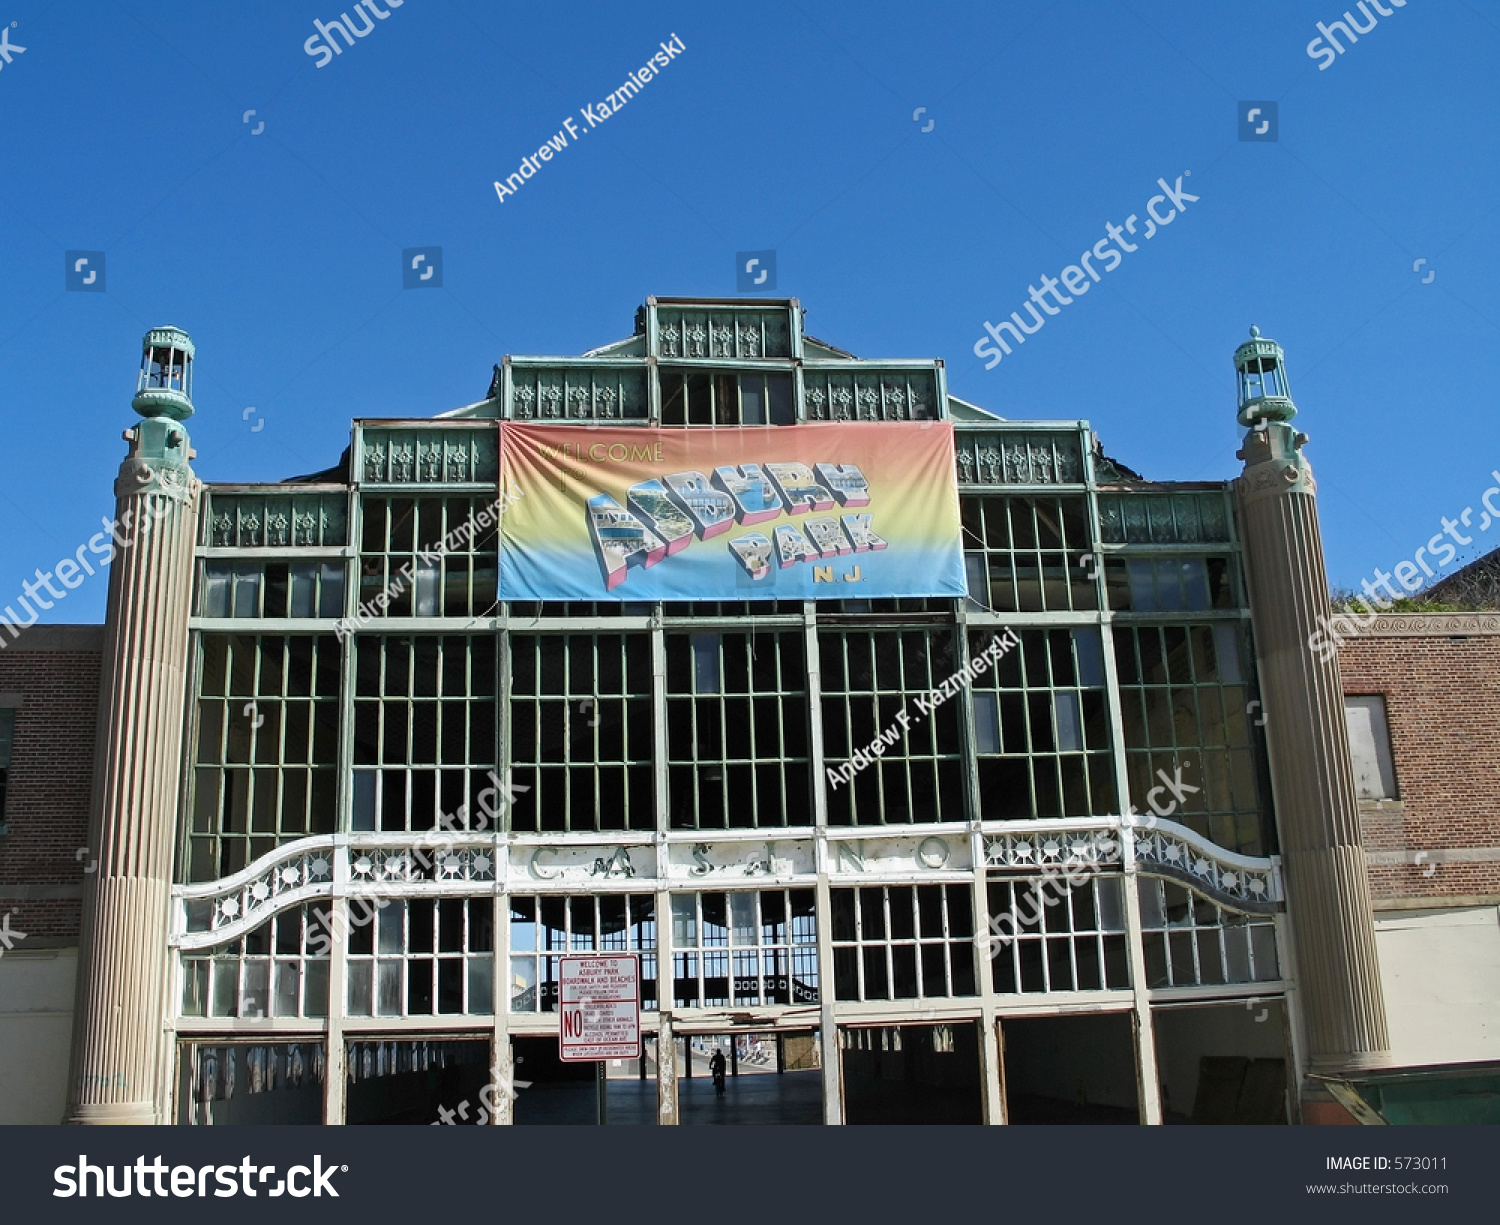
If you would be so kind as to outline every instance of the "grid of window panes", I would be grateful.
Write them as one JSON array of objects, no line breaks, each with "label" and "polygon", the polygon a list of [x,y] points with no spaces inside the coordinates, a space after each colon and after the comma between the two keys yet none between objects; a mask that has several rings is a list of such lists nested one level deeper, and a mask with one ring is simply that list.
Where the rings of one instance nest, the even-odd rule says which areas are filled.
[{"label": "grid of window panes", "polygon": [[806,889],[677,894],[672,897],[674,999],[679,1007],[723,1007],[746,1004],[811,1004],[819,1001],[815,891]]},{"label": "grid of window panes", "polygon": [[1133,803],[1144,812],[1151,791],[1172,780],[1181,796],[1158,791],[1161,805],[1176,804],[1169,815],[1223,847],[1247,855],[1266,855],[1250,689],[1242,667],[1241,626],[1231,622],[1191,625],[1127,625],[1115,623],[1114,637],[1128,775]]},{"label": "grid of window panes", "polygon": [[327,1018],[329,998],[329,953],[332,943],[329,903],[317,903],[284,910],[238,939],[182,955],[181,1016],[190,1017],[243,1018],[266,1017]]},{"label": "grid of window panes", "polygon": [[808,717],[804,639],[800,631],[781,632],[669,634],[666,639],[668,753],[672,828],[711,829],[807,825],[812,822]]},{"label": "grid of window panes", "polygon": [[1226,610],[1239,607],[1239,600],[1234,581],[1236,570],[1234,559],[1227,554],[1206,556],[1177,554],[1140,557],[1133,552],[1128,556],[1106,556],[1105,576],[1109,607],[1114,610],[1138,612]]},{"label": "grid of window panes", "polygon": [[1253,916],[1227,909],[1193,890],[1161,878],[1142,876],[1138,885],[1148,988],[1183,987],[1270,981],[1280,978],[1273,919],[1268,916]]},{"label": "grid of window panes", "polygon": [[1079,879],[1063,876],[1045,877],[1032,875],[991,876],[987,887],[990,954],[993,991],[1004,994],[1127,989],[1130,985],[1121,877],[1115,874],[1093,874]]},{"label": "grid of window panes", "polygon": [[1101,494],[1098,498],[1101,540],[1105,544],[1174,544],[1227,543],[1231,540],[1229,504],[1224,490],[1200,492]]},{"label": "grid of window panes", "polygon": [[[1064,629],[1019,631],[1021,641],[974,681],[972,695],[981,815],[982,819],[1101,815],[1118,811],[1100,631],[1093,626]],[[991,630],[970,632],[970,659],[978,658],[998,636]]]},{"label": "grid of window panes", "polygon": [[4,828],[5,816],[5,805],[15,726],[15,709],[0,709],[0,828]]},{"label": "grid of window panes", "polygon": [[[958,671],[953,630],[937,626],[921,630],[821,631],[818,638],[825,762],[834,770],[851,760],[855,749],[864,750],[884,732],[898,733],[876,762],[856,772],[849,783],[834,788],[824,781],[830,825],[903,824],[964,818],[967,811],[960,726],[962,702],[953,698],[923,715],[911,699],[929,694]],[[908,714],[909,726],[903,729],[897,719],[898,711]]]},{"label": "grid of window panes", "polygon": [[355,899],[349,903],[347,978],[347,1015],[391,1017],[463,1014],[489,1015],[493,1014],[494,934],[494,900],[488,896],[475,898]]},{"label": "grid of window panes", "polygon": [[650,635],[630,634],[512,635],[510,642],[509,738],[514,800],[510,814],[511,828],[530,832],[654,829],[652,668]]},{"label": "grid of window panes", "polygon": [[644,893],[627,895],[510,897],[510,1012],[555,1012],[558,1007],[561,957],[567,953],[628,952],[639,954],[642,1009],[657,1009],[657,932],[654,894]]},{"label": "grid of window panes", "polygon": [[845,1001],[905,999],[971,996],[977,994],[971,885],[965,884],[839,888],[831,890],[831,924],[836,998]]},{"label": "grid of window panes", "polygon": [[1098,583],[1091,555],[1093,548],[1087,499],[1082,496],[1003,496],[966,494],[961,500],[963,535],[970,596],[995,611],[1047,611],[1092,610],[1099,608]]},{"label": "grid of window panes", "polygon": [[362,523],[359,602],[374,616],[462,617],[488,614],[496,610],[498,564],[496,523],[478,528],[477,517],[495,503],[491,496],[378,497],[367,494],[361,497]]},{"label": "grid of window panes", "polygon": [[333,833],[336,827],[341,651],[335,636],[266,636],[202,634],[190,825],[187,838],[187,879],[202,882],[231,875],[286,841],[312,834]]},{"label": "grid of window panes", "polygon": [[200,615],[207,618],[334,618],[344,616],[345,584],[345,563],[341,560],[324,562],[204,563],[199,605]]},{"label": "grid of window panes", "polygon": [[794,421],[792,373],[785,371],[699,371],[662,367],[660,371],[661,397],[661,420],[663,425],[791,425]]},{"label": "grid of window panes", "polygon": [[496,648],[494,636],[388,636],[362,635],[356,639],[356,661],[351,829],[356,832],[436,829],[447,816],[455,828],[494,829],[499,808],[486,813],[478,799],[492,784],[496,744]]}]

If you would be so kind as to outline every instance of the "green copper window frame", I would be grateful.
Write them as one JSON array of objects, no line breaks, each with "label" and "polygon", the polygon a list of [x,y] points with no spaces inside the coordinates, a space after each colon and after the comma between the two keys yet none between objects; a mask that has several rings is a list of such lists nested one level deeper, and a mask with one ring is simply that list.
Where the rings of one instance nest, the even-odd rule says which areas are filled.
[{"label": "green copper window frame", "polygon": [[508,759],[515,798],[508,812],[509,828],[526,833],[656,829],[653,741],[654,725],[651,634],[637,633],[511,634],[509,648],[509,688],[507,706]]},{"label": "green copper window frame", "polygon": [[695,633],[668,633],[665,638],[667,734],[670,822],[673,829],[717,829],[807,826],[813,823],[812,777],[805,636],[801,630],[750,632],[706,630]]},{"label": "green copper window frame", "polygon": [[350,832],[398,832],[440,828],[490,828],[475,803],[497,767],[497,641],[493,635],[435,634],[362,634],[355,637],[351,807],[349,821]]},{"label": "green copper window frame", "polygon": [[[833,787],[824,775],[829,825],[904,825],[968,818],[961,700],[951,699],[924,715],[913,700],[926,697],[958,672],[957,631],[953,626],[934,626],[921,629],[880,629],[818,628],[825,766],[838,771],[885,732],[896,735],[876,761],[856,769],[849,782]],[[904,712],[910,724],[903,729],[897,716]]]},{"label": "green copper window frame", "polygon": [[286,842],[310,835],[334,833],[338,826],[337,802],[342,652],[335,635],[257,635],[199,633],[198,699],[192,750],[193,767],[184,874],[187,881],[207,881],[229,876]]}]

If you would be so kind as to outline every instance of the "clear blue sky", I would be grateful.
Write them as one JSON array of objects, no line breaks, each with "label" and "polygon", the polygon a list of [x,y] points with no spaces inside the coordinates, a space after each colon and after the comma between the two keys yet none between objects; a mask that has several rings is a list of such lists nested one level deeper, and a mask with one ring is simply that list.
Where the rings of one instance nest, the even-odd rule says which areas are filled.
[{"label": "clear blue sky", "polygon": [[[409,0],[322,69],[303,44],[349,0],[230,4],[4,0],[0,20],[16,53],[0,69],[0,417],[6,438],[0,604],[87,539],[109,512],[143,331],[160,322],[185,327],[197,342],[196,470],[205,480],[272,480],[333,464],[355,415],[431,415],[481,398],[501,354],[576,353],[626,335],[645,295],[733,294],[736,251],[775,248],[781,293],[802,299],[810,333],[866,357],[942,357],[954,392],[1007,417],[1090,419],[1110,452],[1152,478],[1225,479],[1238,471],[1231,353],[1253,322],[1283,344],[1317,476],[1331,578],[1343,585],[1406,558],[1486,490],[1500,458],[1493,371],[1500,367],[1500,295],[1493,234],[1500,219],[1500,2],[1408,0],[1322,71],[1304,49],[1339,4],[1009,0],[983,4],[501,4],[467,0]],[[991,371],[972,354],[983,324],[1017,310],[1042,275],[1054,276],[1185,171],[1184,189],[1201,198]],[[586,105],[600,102],[675,33],[687,47],[636,99],[552,160],[501,204],[492,186]],[[107,293],[63,292],[65,250],[105,251]],[[401,250],[442,246],[444,288],[402,291]],[[92,579],[44,616],[53,623],[102,620],[105,584]],[[1238,140],[1239,100],[1279,103],[1277,143]],[[1497,525],[1462,556],[1500,544]]]}]

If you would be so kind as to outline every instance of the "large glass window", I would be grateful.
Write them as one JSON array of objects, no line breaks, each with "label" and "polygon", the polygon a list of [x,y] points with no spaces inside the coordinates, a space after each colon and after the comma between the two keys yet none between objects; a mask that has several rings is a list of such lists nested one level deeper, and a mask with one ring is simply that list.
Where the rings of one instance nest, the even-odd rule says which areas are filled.
[{"label": "large glass window", "polygon": [[1230,510],[1225,492],[1217,490],[1209,492],[1101,494],[1098,501],[1102,542],[1106,543],[1183,544],[1225,542],[1230,541]]},{"label": "large glass window", "polygon": [[345,564],[342,560],[329,562],[205,563],[199,605],[201,616],[210,618],[336,618],[344,615]]},{"label": "large glass window", "polygon": [[642,1009],[653,1010],[657,1007],[657,933],[654,895],[633,895],[510,897],[510,1009],[514,1012],[554,1012],[558,1006],[561,956],[566,953],[629,952],[640,954]]},{"label": "large glass window", "polygon": [[[973,683],[973,701],[981,818],[1103,815],[1116,811],[1116,796],[1100,634],[1094,626],[1071,629],[1020,631],[1021,647],[1010,651]],[[971,658],[982,654],[994,639],[993,631],[970,631]]]},{"label": "large glass window", "polygon": [[[836,771],[853,759],[854,750],[864,750],[886,732],[895,742],[883,742],[879,760],[853,773],[849,782],[834,786],[824,778],[830,824],[898,824],[963,819],[967,811],[960,729],[962,702],[953,698],[924,715],[912,699],[927,696],[957,671],[952,633],[941,628],[915,631],[819,632],[825,762]],[[903,728],[896,715],[905,712],[909,725]]]},{"label": "large glass window", "polygon": [[289,840],[311,834],[333,833],[336,823],[341,647],[334,636],[263,636],[202,634],[200,675],[194,762],[192,813],[188,839],[188,879],[204,882],[230,875]]},{"label": "large glass window", "polygon": [[1091,561],[1092,545],[1087,502],[1084,497],[965,496],[960,500],[970,596],[995,611],[1040,611],[1093,610],[1099,607],[1097,578]]},{"label": "large glass window", "polygon": [[457,828],[495,828],[498,806],[487,815],[477,800],[492,783],[496,744],[496,652],[494,636],[369,636],[357,638],[354,747],[351,827],[355,832],[433,829],[447,816]]},{"label": "large glass window", "polygon": [[789,371],[695,371],[663,367],[660,373],[663,425],[790,425],[794,420],[792,377]]},{"label": "large glass window", "polygon": [[1003,994],[1121,989],[1130,987],[1121,879],[1118,875],[1092,875],[1076,881],[1032,875],[992,877],[988,885],[991,968],[994,991]]},{"label": "large glass window", "polygon": [[463,617],[484,615],[495,611],[498,573],[497,530],[494,522],[479,528],[476,518],[494,504],[491,497],[409,497],[385,498],[366,495],[361,500],[363,517],[359,601],[369,616]]},{"label": "large glass window", "polygon": [[651,644],[648,634],[512,636],[511,642],[510,746],[514,782],[530,789],[517,795],[510,816],[512,829],[531,831],[653,829],[655,825],[652,759],[655,722],[652,713]]},{"label": "large glass window", "polygon": [[1230,609],[1239,606],[1233,580],[1234,566],[1229,556],[1187,556],[1179,554],[1153,557],[1107,557],[1105,567],[1110,609],[1126,611],[1204,611]]},{"label": "large glass window", "polygon": [[714,829],[811,824],[811,798],[804,640],[801,632],[672,634],[667,637],[668,746],[672,827]]},{"label": "large glass window", "polygon": [[455,1014],[492,1015],[494,960],[493,901],[492,897],[397,900],[358,898],[349,902],[347,985],[348,1015],[393,1017]]},{"label": "large glass window", "polygon": [[674,993],[678,1007],[724,1007],[747,1004],[807,1004],[819,1002],[815,892],[809,889],[674,895],[672,899]]},{"label": "large glass window", "polygon": [[326,902],[286,909],[239,939],[183,955],[181,1014],[186,1017],[248,1018],[281,1017],[327,1018],[329,993],[330,909]]},{"label": "large glass window", "polygon": [[1144,813],[1152,790],[1157,789],[1158,807],[1171,806],[1165,813],[1229,850],[1255,856],[1266,855],[1251,691],[1243,667],[1241,628],[1236,622],[1187,626],[1124,626],[1117,623],[1113,632],[1120,684],[1123,726],[1132,801]]},{"label": "large glass window", "polygon": [[1225,908],[1192,890],[1159,878],[1141,876],[1139,894],[1148,988],[1229,984],[1276,980],[1280,977],[1273,920],[1268,916],[1252,916]]},{"label": "large glass window", "polygon": [[977,994],[971,886],[965,884],[873,887],[831,890],[831,916],[836,998],[849,1001],[971,996]]}]

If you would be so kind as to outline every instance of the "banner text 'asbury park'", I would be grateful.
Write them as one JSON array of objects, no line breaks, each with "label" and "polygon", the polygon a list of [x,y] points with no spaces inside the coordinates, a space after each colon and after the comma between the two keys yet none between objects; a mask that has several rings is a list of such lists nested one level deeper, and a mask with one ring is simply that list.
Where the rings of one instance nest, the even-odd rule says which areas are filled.
[{"label": "banner text 'asbury park'", "polygon": [[524,494],[501,524],[501,598],[514,601],[796,600],[963,596],[965,592],[951,424],[925,423],[847,423],[714,429],[588,428],[505,423],[501,427],[501,484]]}]

